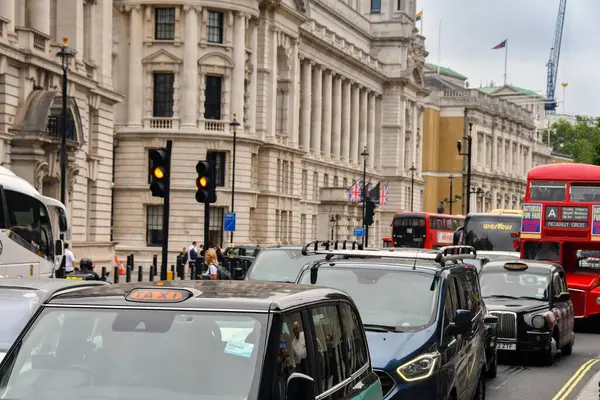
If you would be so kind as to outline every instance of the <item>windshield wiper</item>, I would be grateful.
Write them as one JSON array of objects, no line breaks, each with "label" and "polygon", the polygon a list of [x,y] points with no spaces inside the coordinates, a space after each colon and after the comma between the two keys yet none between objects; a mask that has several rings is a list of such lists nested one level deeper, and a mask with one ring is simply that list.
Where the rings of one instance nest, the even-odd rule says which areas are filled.
[{"label": "windshield wiper", "polygon": [[489,296],[483,296],[483,298],[499,298],[512,299],[516,299],[518,298],[514,296],[504,295],[491,295]]},{"label": "windshield wiper", "polygon": [[531,296],[519,296],[519,298],[523,299],[536,300],[541,301],[545,301],[545,299],[544,298],[540,298]]},{"label": "windshield wiper", "polygon": [[402,331],[397,329],[395,326],[384,325],[376,324],[363,324],[363,325],[367,331],[387,332],[391,332],[402,333]]}]

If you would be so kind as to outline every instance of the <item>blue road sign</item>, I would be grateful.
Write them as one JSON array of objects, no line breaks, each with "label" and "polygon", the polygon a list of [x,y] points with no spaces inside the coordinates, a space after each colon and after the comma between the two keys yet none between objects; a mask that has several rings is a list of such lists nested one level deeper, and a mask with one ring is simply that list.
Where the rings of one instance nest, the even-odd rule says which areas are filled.
[{"label": "blue road sign", "polygon": [[365,232],[364,228],[357,228],[355,227],[353,231],[354,236],[357,237],[363,237],[365,233]]},{"label": "blue road sign", "polygon": [[224,215],[224,231],[227,232],[235,232],[236,230],[236,216],[235,212],[225,212]]}]

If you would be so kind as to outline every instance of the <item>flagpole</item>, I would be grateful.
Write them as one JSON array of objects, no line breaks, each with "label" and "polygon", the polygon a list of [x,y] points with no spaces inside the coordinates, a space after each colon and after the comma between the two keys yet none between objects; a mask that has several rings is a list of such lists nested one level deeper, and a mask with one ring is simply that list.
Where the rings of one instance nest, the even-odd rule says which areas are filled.
[{"label": "flagpole", "polygon": [[441,55],[441,29],[442,21],[440,17],[439,21],[439,25],[438,42],[438,60],[437,67],[438,65],[437,71],[437,75],[440,75]]},{"label": "flagpole", "polygon": [[505,47],[505,57],[504,74],[504,86],[508,85],[507,84],[507,60],[508,44],[508,40],[506,40]]}]

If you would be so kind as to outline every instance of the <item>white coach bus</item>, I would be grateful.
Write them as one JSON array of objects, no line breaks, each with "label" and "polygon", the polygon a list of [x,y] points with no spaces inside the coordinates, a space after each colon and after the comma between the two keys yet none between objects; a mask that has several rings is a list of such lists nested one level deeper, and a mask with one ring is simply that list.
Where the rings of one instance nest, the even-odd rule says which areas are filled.
[{"label": "white coach bus", "polygon": [[55,269],[60,267],[64,251],[63,242],[59,239],[60,233],[67,233],[68,227],[66,208],[62,203],[54,199],[42,195],[29,183],[16,175],[8,169],[0,166],[0,278],[37,277],[51,277]]}]

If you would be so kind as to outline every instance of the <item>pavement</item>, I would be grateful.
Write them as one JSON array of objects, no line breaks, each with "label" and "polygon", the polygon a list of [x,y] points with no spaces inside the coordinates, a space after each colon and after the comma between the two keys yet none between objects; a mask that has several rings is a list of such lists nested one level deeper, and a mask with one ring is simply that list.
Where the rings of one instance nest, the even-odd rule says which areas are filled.
[{"label": "pavement", "polygon": [[590,379],[588,383],[578,395],[575,400],[600,400],[600,372],[598,372]]}]

